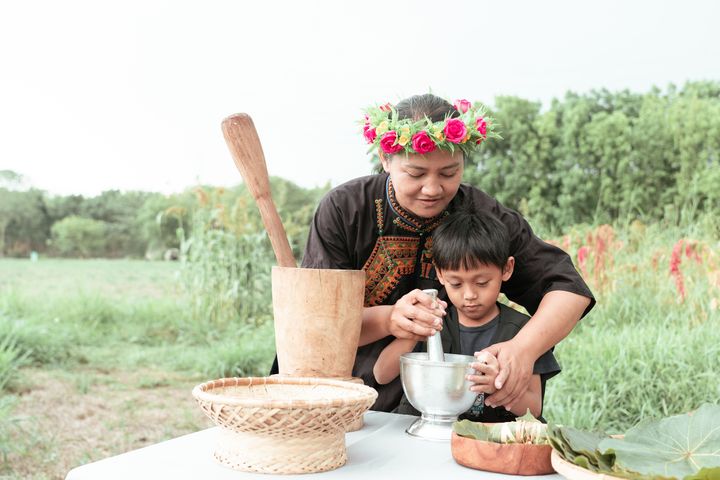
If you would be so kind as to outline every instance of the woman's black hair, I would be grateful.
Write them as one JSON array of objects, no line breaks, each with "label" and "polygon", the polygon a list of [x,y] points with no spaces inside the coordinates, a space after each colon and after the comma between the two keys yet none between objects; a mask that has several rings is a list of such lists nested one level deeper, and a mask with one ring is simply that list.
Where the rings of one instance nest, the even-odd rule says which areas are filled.
[{"label": "woman's black hair", "polygon": [[485,212],[463,209],[453,213],[439,226],[435,230],[432,236],[432,248],[433,258],[436,268],[440,270],[469,270],[477,267],[482,264],[487,265],[494,265],[503,270],[510,255],[509,235],[506,226],[495,216]]},{"label": "woman's black hair", "polygon": [[411,119],[415,121],[421,120],[426,116],[433,122],[438,122],[442,121],[447,117],[455,117],[459,116],[458,110],[451,104],[444,99],[429,93],[421,95],[415,95],[402,100],[395,106],[400,120],[407,119]]}]

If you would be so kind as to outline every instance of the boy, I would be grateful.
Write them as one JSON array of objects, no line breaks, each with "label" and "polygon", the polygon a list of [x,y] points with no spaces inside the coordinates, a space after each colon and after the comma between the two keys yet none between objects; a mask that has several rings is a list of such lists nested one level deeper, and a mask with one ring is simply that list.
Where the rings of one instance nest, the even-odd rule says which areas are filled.
[{"label": "boy", "polygon": [[[499,370],[497,358],[482,350],[493,344],[511,339],[528,321],[529,317],[497,302],[502,283],[508,280],[513,272],[515,260],[509,253],[509,237],[505,225],[491,214],[481,212],[457,211],[433,232],[432,254],[437,275],[451,302],[441,334],[444,352],[475,356],[477,361],[471,365],[477,372],[467,377],[473,384],[471,390],[478,393],[478,399],[470,410],[459,417],[475,421],[490,422],[510,421],[525,414],[528,409],[536,417],[541,417],[545,382],[559,372],[560,368],[551,351],[546,352],[536,361],[530,385],[526,393],[515,402],[510,412],[501,407],[494,408],[483,405],[485,394],[495,393],[494,382]],[[397,338],[382,351],[372,371],[378,383],[383,384],[390,382],[399,375],[399,356],[417,349],[417,341]],[[395,413],[419,414],[404,396]]]}]

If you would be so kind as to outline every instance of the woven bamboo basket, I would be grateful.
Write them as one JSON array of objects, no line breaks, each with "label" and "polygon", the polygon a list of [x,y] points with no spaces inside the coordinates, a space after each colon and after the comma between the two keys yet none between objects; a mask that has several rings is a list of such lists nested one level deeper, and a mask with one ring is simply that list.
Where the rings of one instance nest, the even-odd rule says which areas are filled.
[{"label": "woven bamboo basket", "polygon": [[206,415],[221,428],[214,455],[221,464],[237,470],[278,474],[322,472],[340,467],[346,463],[345,431],[376,401],[377,392],[370,387],[343,381],[318,378],[279,377],[226,378],[203,383],[193,388],[193,395]]}]

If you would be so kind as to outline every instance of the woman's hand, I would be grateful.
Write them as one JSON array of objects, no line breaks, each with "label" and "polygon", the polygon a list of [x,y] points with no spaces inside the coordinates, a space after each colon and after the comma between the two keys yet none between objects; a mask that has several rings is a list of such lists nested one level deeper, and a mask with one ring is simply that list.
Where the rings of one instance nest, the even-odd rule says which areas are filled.
[{"label": "woman's hand", "polygon": [[496,390],[494,383],[499,371],[499,364],[496,358],[486,351],[475,352],[476,361],[470,365],[477,373],[468,375],[465,378],[474,384],[470,387],[471,391],[478,393],[493,394]]},{"label": "woman's hand", "polygon": [[398,338],[410,339],[418,341],[423,341],[429,336],[442,329],[442,318],[445,314],[446,302],[439,300],[435,300],[429,295],[416,288],[399,299],[393,307],[389,320],[388,330],[390,334]]},{"label": "woman's hand", "polygon": [[511,340],[492,345],[483,350],[497,358],[500,368],[494,384],[497,391],[485,399],[485,404],[492,407],[503,406],[509,411],[512,407],[514,402],[525,393],[529,386],[533,370],[535,359],[524,350]]}]

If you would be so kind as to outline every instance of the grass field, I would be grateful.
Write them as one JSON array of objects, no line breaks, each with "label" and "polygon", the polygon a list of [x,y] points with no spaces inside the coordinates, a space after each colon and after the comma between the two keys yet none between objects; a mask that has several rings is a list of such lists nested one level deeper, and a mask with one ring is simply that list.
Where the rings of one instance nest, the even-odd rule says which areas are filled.
[{"label": "grass field", "polygon": [[[263,374],[268,370],[273,348],[272,325],[218,323],[192,315],[191,297],[179,287],[179,264],[115,260],[41,260],[35,264],[25,260],[0,260],[0,475],[9,478],[61,478],[74,466],[197,430],[209,425],[193,402],[189,391],[198,382],[222,376]],[[634,224],[618,232],[608,227],[575,229],[555,241],[569,251],[595,291],[599,304],[555,350],[564,372],[547,383],[545,415],[548,420],[577,427],[619,432],[645,418],[684,412],[720,398],[720,249],[713,234]]]},{"label": "grass field", "polygon": [[11,338],[20,368],[11,370],[3,383],[3,358],[0,354],[0,385],[5,384],[0,406],[0,478],[63,478],[72,467],[210,426],[189,393],[194,385],[208,379],[228,375],[264,374],[268,370],[273,346],[272,331],[265,326],[252,333],[238,328],[223,341],[211,341],[207,326],[194,322],[188,314],[189,307],[178,285],[178,263],[110,260],[41,260],[35,264],[25,260],[0,260],[0,353],[3,338]]}]

